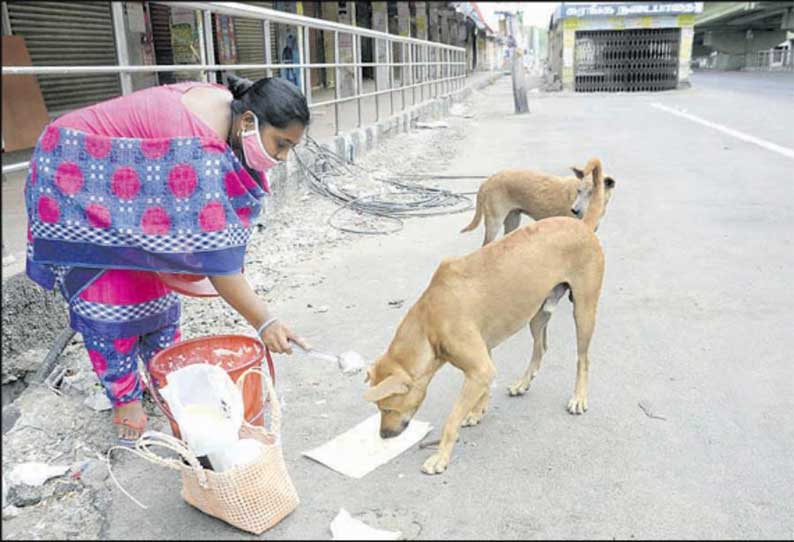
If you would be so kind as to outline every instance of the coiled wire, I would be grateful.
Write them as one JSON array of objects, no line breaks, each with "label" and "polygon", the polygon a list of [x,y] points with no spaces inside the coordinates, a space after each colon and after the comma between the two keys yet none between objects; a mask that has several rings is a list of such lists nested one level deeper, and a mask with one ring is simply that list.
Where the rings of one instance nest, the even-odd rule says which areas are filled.
[{"label": "coiled wire", "polygon": [[[480,179],[486,176],[423,175],[413,174],[399,176],[381,175],[348,161],[307,136],[305,148],[314,158],[314,168],[309,168],[296,152],[296,159],[311,190],[341,205],[326,219],[329,225],[341,231],[362,234],[387,234],[399,231],[404,227],[403,218],[419,216],[433,216],[462,213],[473,208],[473,202],[468,196],[477,192],[454,192],[447,189],[424,186],[403,179],[425,180],[430,179]],[[385,186],[377,193],[359,195],[338,184],[345,178],[362,176]],[[369,215],[369,226],[365,229],[339,223],[339,215],[346,211],[355,213],[361,222],[361,215]]]}]

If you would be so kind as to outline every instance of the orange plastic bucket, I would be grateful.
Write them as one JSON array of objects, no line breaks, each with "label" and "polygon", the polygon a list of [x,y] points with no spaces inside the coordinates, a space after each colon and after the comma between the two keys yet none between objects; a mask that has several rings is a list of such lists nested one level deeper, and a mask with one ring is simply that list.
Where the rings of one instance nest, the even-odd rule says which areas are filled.
[{"label": "orange plastic bucket", "polygon": [[[223,335],[203,337],[177,343],[157,353],[150,362],[149,371],[151,378],[150,392],[157,405],[169,419],[174,437],[181,438],[179,427],[158,390],[167,385],[167,375],[171,372],[195,363],[207,363],[218,366],[225,370],[234,382],[250,367],[259,367],[266,360],[271,378],[275,384],[274,366],[268,349],[256,338],[244,335]],[[246,379],[243,389],[244,415],[246,420],[253,425],[264,426],[263,386],[260,374],[252,373]]]}]

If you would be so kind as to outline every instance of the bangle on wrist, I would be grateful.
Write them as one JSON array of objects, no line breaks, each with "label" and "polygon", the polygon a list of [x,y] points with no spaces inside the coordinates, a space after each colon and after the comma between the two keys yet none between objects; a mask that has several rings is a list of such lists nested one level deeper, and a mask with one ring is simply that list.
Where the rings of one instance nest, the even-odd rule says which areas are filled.
[{"label": "bangle on wrist", "polygon": [[258,329],[257,327],[257,336],[261,337],[262,333],[272,324],[276,321],[277,321],[277,317],[273,317],[264,322]]}]

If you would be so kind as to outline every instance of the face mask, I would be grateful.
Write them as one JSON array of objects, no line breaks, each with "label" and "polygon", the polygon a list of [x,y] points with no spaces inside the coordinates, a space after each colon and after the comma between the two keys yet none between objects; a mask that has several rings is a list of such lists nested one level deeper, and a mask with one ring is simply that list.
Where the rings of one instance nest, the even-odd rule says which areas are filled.
[{"label": "face mask", "polygon": [[278,163],[279,161],[270,156],[266,150],[261,140],[259,129],[258,118],[254,115],[254,129],[242,132],[241,137],[243,154],[246,162],[250,168],[261,172],[263,176],[270,169]]}]

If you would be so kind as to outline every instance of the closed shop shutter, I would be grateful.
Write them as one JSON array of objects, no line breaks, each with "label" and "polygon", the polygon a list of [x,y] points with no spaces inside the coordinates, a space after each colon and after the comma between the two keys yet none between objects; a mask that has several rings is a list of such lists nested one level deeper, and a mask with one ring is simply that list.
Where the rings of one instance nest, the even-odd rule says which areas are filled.
[{"label": "closed shop shutter", "polygon": [[[110,2],[43,2],[7,2],[8,13],[13,34],[24,37],[34,66],[97,65],[116,65],[117,61],[112,22]],[[67,111],[115,97],[122,94],[118,74],[87,75],[83,74],[69,75],[37,75],[49,115],[55,116]]]},{"label": "closed shop shutter", "polygon": [[[157,65],[174,65],[174,58],[171,38],[170,21],[170,7],[161,4],[149,3],[149,9],[151,20],[153,38],[156,62]],[[176,79],[173,72],[157,72],[158,81],[160,85],[176,83]]]},{"label": "closed shop shutter", "polygon": [[576,31],[575,54],[575,91],[582,92],[653,91],[675,89],[678,83],[680,28],[655,28],[649,29],[609,30],[597,31]]},{"label": "closed shop shutter", "polygon": [[[256,19],[234,17],[233,22],[234,26],[235,42],[239,64],[262,64],[267,63],[265,56],[265,45],[263,21]],[[237,70],[237,74],[255,81],[266,76],[266,70]],[[272,9],[272,2],[244,2],[245,4]],[[275,36],[271,30],[271,51],[275,49]]]}]

